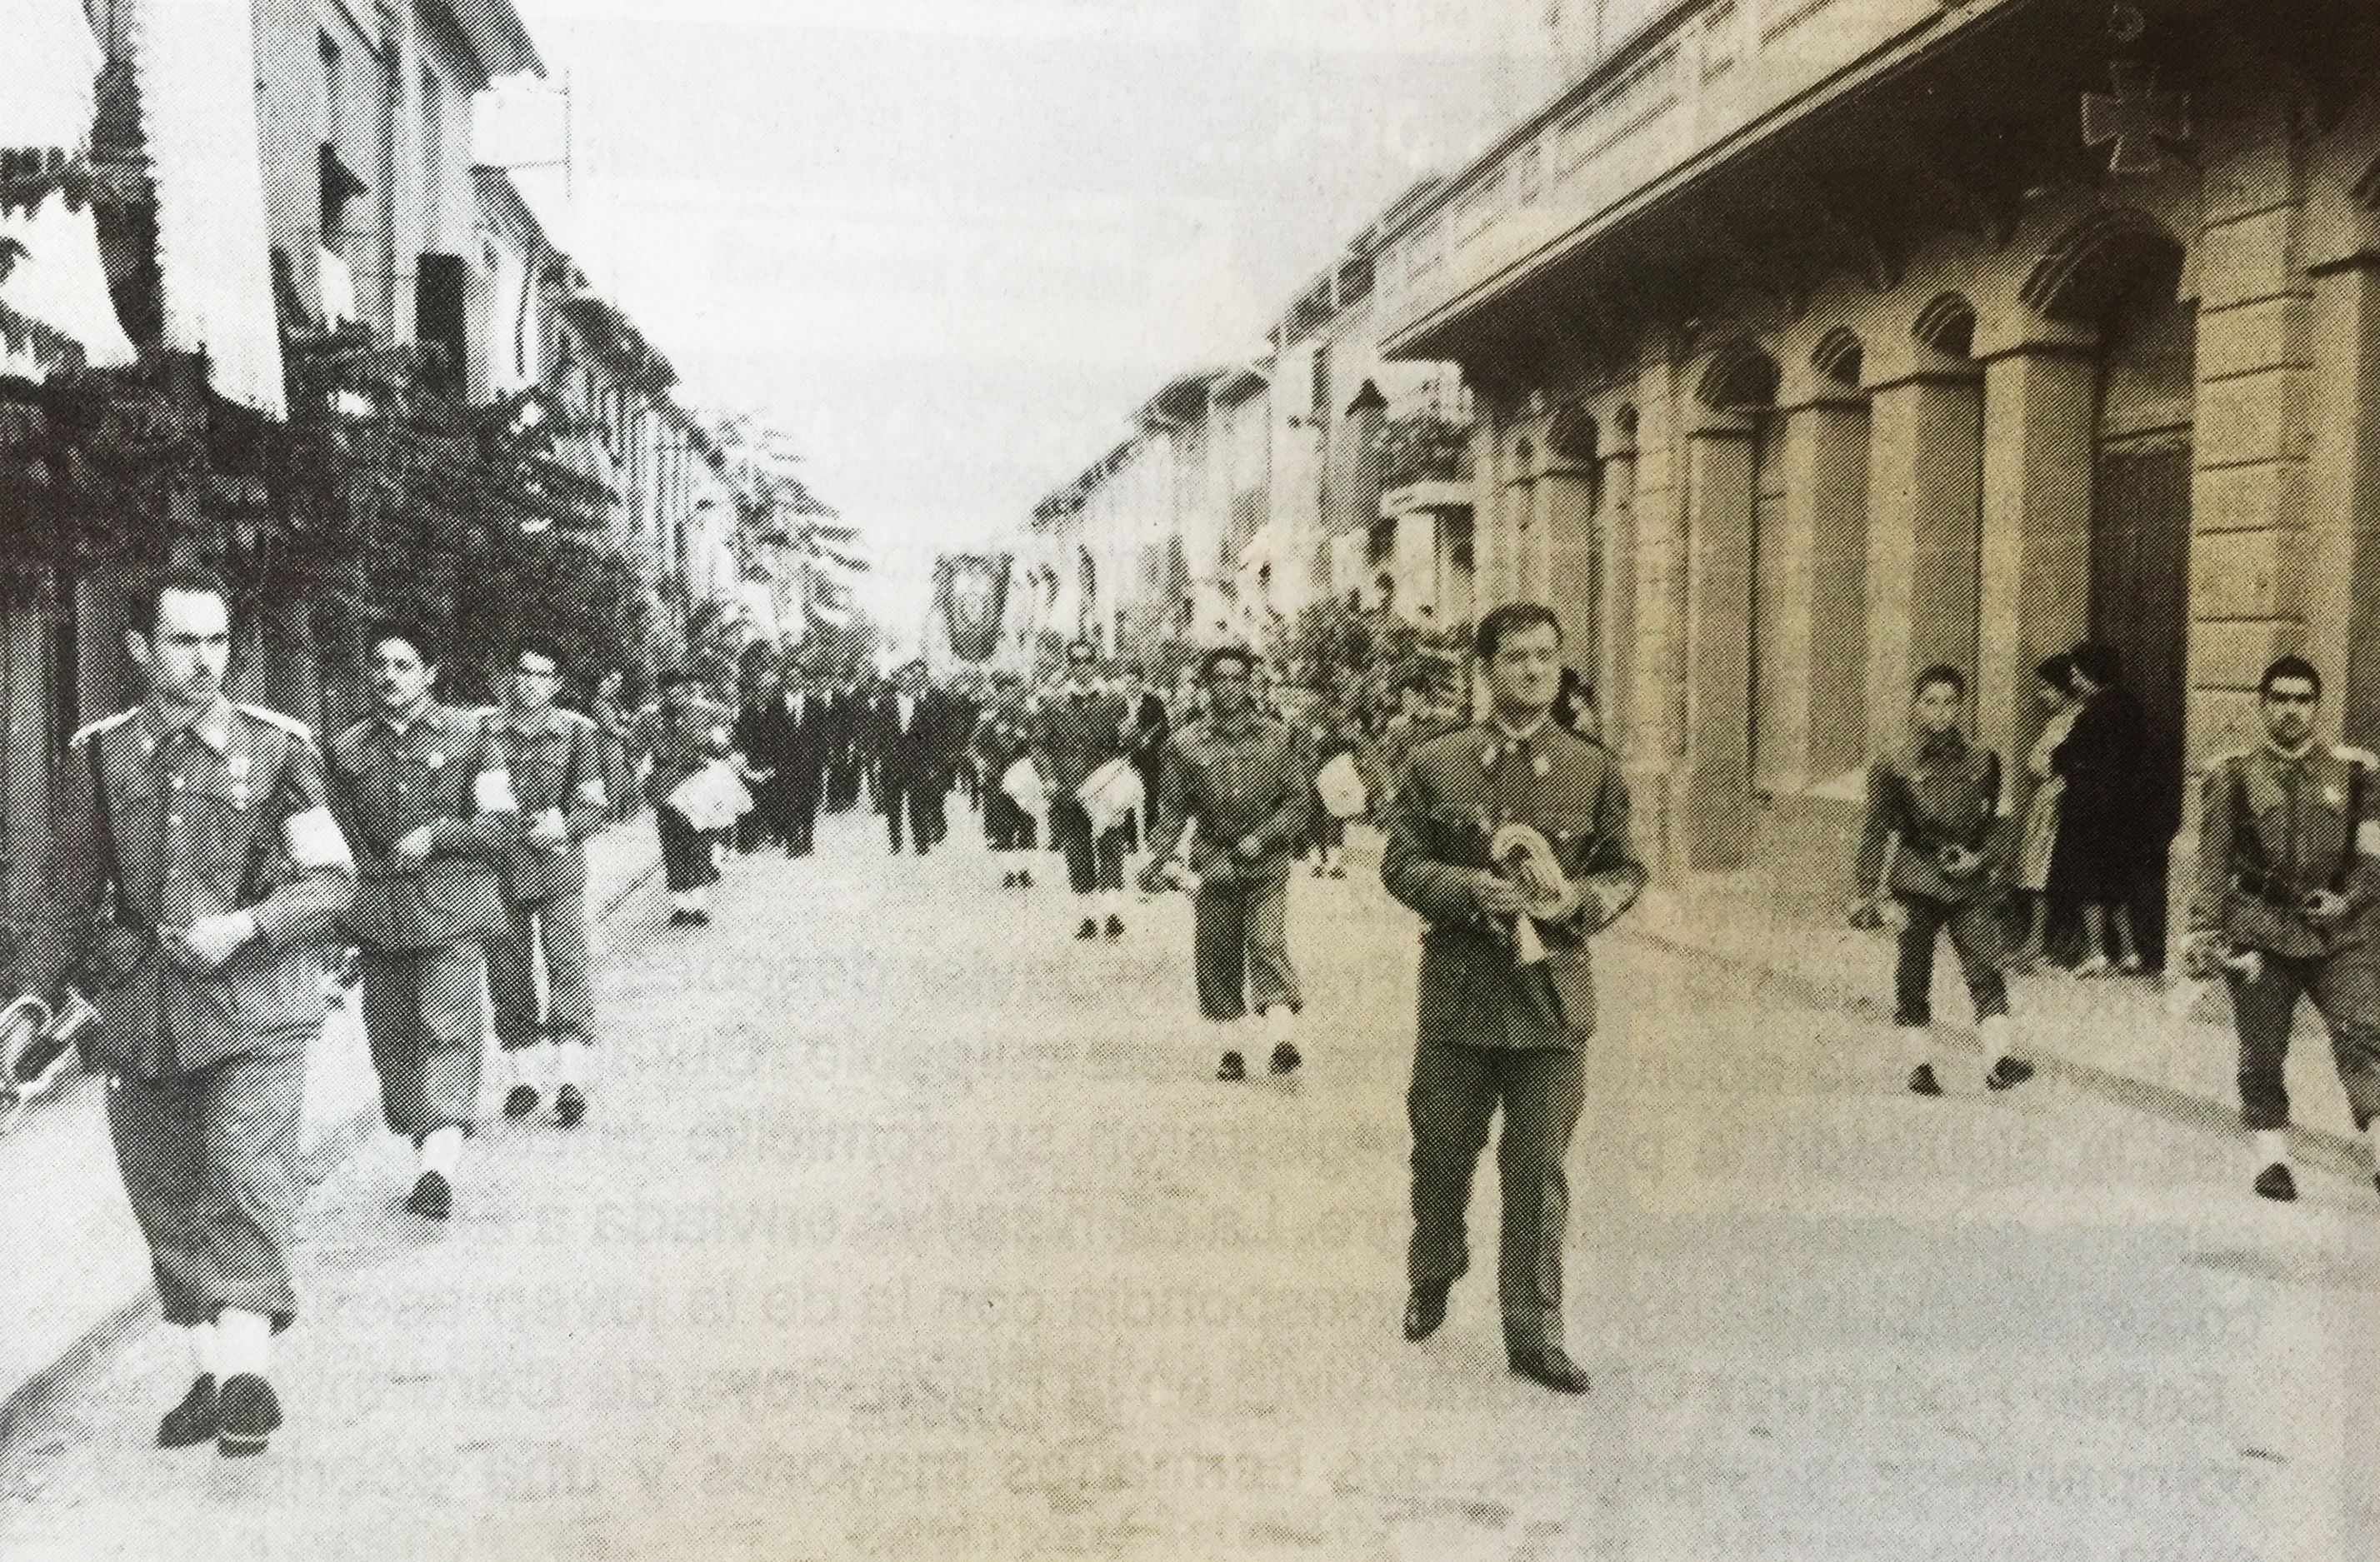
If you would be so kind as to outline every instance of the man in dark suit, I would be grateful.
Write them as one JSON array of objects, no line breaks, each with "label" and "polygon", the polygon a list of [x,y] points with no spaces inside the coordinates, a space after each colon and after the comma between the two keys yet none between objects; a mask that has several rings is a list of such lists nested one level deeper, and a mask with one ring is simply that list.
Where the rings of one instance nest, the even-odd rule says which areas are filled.
[{"label": "man in dark suit", "polygon": [[828,763],[835,746],[836,719],[806,666],[795,662],[786,668],[783,690],[753,720],[751,757],[771,778],[761,800],[771,813],[771,829],[790,857],[808,856],[814,851],[816,823],[825,786]]},{"label": "man in dark suit", "polygon": [[886,817],[891,852],[902,853],[904,817],[907,818],[909,838],[917,854],[925,855],[944,833],[944,804],[952,759],[952,725],[944,697],[929,685],[925,662],[917,660],[899,669],[893,686],[875,709],[873,748],[878,760],[879,805]]}]

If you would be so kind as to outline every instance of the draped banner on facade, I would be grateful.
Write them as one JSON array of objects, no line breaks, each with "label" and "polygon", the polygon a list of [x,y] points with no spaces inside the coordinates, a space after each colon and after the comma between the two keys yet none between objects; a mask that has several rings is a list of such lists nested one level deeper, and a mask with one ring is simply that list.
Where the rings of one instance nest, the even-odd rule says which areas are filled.
[{"label": "draped banner on facade", "polygon": [[978,665],[990,660],[998,648],[1000,630],[1005,617],[1012,558],[1005,554],[996,556],[965,555],[947,557],[939,562],[936,598],[946,626],[953,657]]},{"label": "draped banner on facade", "polygon": [[37,379],[78,355],[90,365],[110,367],[131,363],[136,356],[117,320],[106,285],[92,213],[59,180],[88,149],[93,114],[94,83],[103,58],[78,0],[0,0],[0,373]]},{"label": "draped banner on facade", "polygon": [[137,0],[131,38],[142,125],[156,194],[158,261],[164,301],[166,346],[207,356],[212,385],[223,396],[276,416],[284,409],[284,388],[259,136],[252,14],[249,0]]}]

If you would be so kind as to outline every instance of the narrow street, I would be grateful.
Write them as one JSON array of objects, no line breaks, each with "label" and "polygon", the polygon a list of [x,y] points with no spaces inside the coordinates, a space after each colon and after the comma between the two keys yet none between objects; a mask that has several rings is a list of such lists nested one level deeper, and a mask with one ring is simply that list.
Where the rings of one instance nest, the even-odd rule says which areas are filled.
[{"label": "narrow street", "polygon": [[609,1045],[590,1121],[574,1135],[493,1120],[471,1148],[450,1229],[404,1215],[406,1158],[378,1136],[315,1192],[301,1263],[308,1305],[277,1374],[291,1416],[267,1458],[241,1464],[148,1447],[188,1370],[167,1330],[147,1329],[101,1373],[0,1515],[7,1562],[79,1559],[1096,1557],[1527,1558],[2338,1558],[2370,1556],[2380,1232],[2370,1187],[2319,1171],[2287,1211],[2248,1198],[2240,1147],[2195,1127],[2052,1083],[1985,1098],[1963,1053],[1946,1101],[1909,1098],[1888,1029],[1739,970],[1608,938],[1598,974],[1607,1015],[1572,1164],[1570,1340],[1596,1389],[1563,1400],[1506,1374],[1494,1312],[1494,1157],[1475,1194],[1475,1262],[1446,1330],[1421,1348],[1400,1340],[1411,928],[1361,855],[1349,881],[1296,880],[1292,936],[1311,995],[1303,1076],[1222,1086],[1188,994],[1186,905],[1137,906],[1122,946],[1076,947],[1051,857],[1031,893],[1004,893],[963,808],[947,852],[892,861],[872,817],[828,820],[816,860],[748,859],[731,868],[714,928],[673,931],[650,888],[613,920],[601,995]]}]

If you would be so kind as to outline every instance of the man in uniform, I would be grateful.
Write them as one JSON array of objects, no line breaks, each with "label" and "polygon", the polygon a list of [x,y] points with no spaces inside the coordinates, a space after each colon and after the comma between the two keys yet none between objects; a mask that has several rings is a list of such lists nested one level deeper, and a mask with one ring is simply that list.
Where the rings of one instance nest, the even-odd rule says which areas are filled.
[{"label": "man in uniform", "polygon": [[[1493,705],[1486,719],[1416,745],[1397,791],[1381,872],[1389,891],[1427,921],[1419,969],[1417,1044],[1409,1095],[1414,1222],[1403,1334],[1424,1340],[1444,1322],[1450,1288],[1468,1268],[1465,1215],[1475,1168],[1500,1100],[1505,1116],[1498,1155],[1502,1193],[1499,1289],[1508,1361],[1513,1371],[1558,1392],[1585,1392],[1589,1379],[1564,1351],[1560,1264],[1569,1194],[1563,1162],[1584,1100],[1584,1048],[1596,1024],[1586,940],[1632,905],[1646,878],[1630,836],[1628,793],[1608,752],[1553,724],[1548,717],[1559,686],[1561,632],[1557,615],[1538,603],[1512,603],[1492,610],[1479,624],[1475,641]],[[1535,831],[1509,856],[1504,842],[1523,828]]]},{"label": "man in uniform", "polygon": [[1895,1022],[1908,1042],[1909,1091],[1928,1097],[1943,1095],[1934,1062],[1931,995],[1936,947],[1946,929],[1965,975],[1986,1061],[1985,1088],[2003,1091],[2032,1078],[2033,1066],[2010,1053],[2006,940],[2000,919],[2000,894],[2013,841],[2000,758],[1995,751],[1969,741],[1960,726],[1966,697],[1965,677],[1955,669],[1941,664],[1923,671],[1914,683],[1912,740],[1901,751],[1877,759],[1869,770],[1865,823],[1854,873],[1862,894],[1852,912],[1856,925],[1892,925],[1898,931]]},{"label": "man in uniform", "polygon": [[668,802],[676,788],[713,760],[731,752],[732,720],[727,712],[704,701],[693,673],[674,668],[660,675],[660,702],[639,715],[638,745],[650,757],[644,793],[654,810],[666,884],[673,904],[672,926],[708,926],[708,888],[720,878],[708,837]]},{"label": "man in uniform", "polygon": [[2259,1166],[2253,1190],[2267,1199],[2289,1201],[2297,1195],[2287,1146],[2290,1108],[2284,1070],[2299,997],[2310,998],[2330,1031],[2335,1061],[2357,1130],[2367,1137],[2380,1170],[2380,770],[2363,750],[2317,744],[2313,736],[2323,685],[2317,670],[2299,657],[2284,657],[2267,668],[2259,684],[2266,738],[2261,748],[2218,760],[2205,779],[2197,876],[2183,956],[2193,975],[2228,977],[2239,1039],[2238,1078],[2244,1126],[2253,1134]]},{"label": "man in uniform", "polygon": [[[584,842],[604,826],[609,797],[602,776],[601,734],[592,720],[554,704],[561,676],[558,648],[545,637],[529,636],[516,641],[511,681],[496,734],[521,821],[504,858],[504,886],[509,922],[505,934],[487,946],[496,1035],[513,1066],[514,1083],[503,1108],[507,1118],[521,1119],[536,1111],[548,1075],[555,1082],[555,1121],[566,1129],[585,1116],[585,1059],[594,1031]],[[538,975],[541,957],[547,999],[540,1021]]]},{"label": "man in uniform", "polygon": [[106,1074],[108,1123],[128,1198],[148,1243],[164,1320],[188,1337],[198,1376],[157,1432],[162,1447],[214,1442],[226,1457],[260,1453],[282,1419],[267,1374],[270,1339],[298,1311],[285,1254],[303,1186],[299,1156],[306,1050],[323,1020],[322,949],[354,890],[347,843],[326,806],[320,755],[307,728],[279,713],[228,702],[222,692],[231,636],[226,591],[211,574],[168,570],[130,599],[128,648],[147,684],[144,703],[78,733],[67,765],[48,951],[99,1006],[103,1025],[86,1049]]},{"label": "man in uniform", "polygon": [[376,629],[369,641],[376,710],[343,732],[332,745],[329,792],[332,805],[358,854],[361,883],[346,921],[360,951],[362,1011],[387,1125],[418,1147],[418,1175],[406,1207],[431,1220],[449,1217],[463,1142],[476,1122],[482,1044],[483,944],[509,932],[499,875],[518,824],[502,746],[480,714],[442,705],[434,696],[435,650],[424,629],[407,623]]},{"label": "man in uniform", "polygon": [[1050,799],[1051,833],[1065,854],[1071,886],[1084,913],[1075,938],[1087,941],[1100,937],[1099,910],[1105,909],[1104,930],[1109,940],[1121,939],[1124,931],[1120,908],[1126,832],[1122,823],[1098,832],[1077,792],[1094,771],[1127,752],[1132,719],[1121,698],[1098,687],[1096,648],[1081,639],[1068,645],[1066,677],[1042,699],[1031,721],[1031,747]]},{"label": "man in uniform", "polygon": [[[1188,824],[1196,822],[1190,866],[1198,880],[1194,916],[1194,963],[1201,1014],[1226,1026],[1245,1019],[1252,1006],[1272,1047],[1269,1072],[1285,1075],[1303,1062],[1290,1033],[1302,999],[1287,949],[1286,907],[1291,853],[1303,824],[1308,784],[1305,758],[1287,727],[1256,712],[1253,695],[1254,656],[1241,648],[1209,651],[1201,666],[1208,711],[1173,733],[1164,752],[1162,788],[1140,885],[1155,893]],[[1232,1082],[1245,1077],[1245,1059],[1237,1047],[1226,1047],[1217,1077]]]},{"label": "man in uniform", "polygon": [[[975,734],[975,745],[985,777],[984,825],[989,847],[993,853],[1033,852],[1038,847],[1038,818],[1006,793],[1002,783],[1009,769],[1027,753],[1027,730],[1030,718],[1029,703],[1018,673],[1003,669],[992,673],[990,696]],[[1029,867],[1004,871],[1003,889],[1032,888],[1032,876]]]}]

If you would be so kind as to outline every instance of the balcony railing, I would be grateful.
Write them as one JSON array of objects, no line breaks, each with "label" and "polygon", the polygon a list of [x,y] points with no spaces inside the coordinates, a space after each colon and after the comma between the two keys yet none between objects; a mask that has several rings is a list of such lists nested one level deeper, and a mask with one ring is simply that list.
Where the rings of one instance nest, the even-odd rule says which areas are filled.
[{"label": "balcony railing", "polygon": [[1450,185],[1440,201],[1391,237],[1378,266],[1380,309],[1390,342],[1505,274],[1528,269],[1532,260],[1744,128],[1873,54],[1922,30],[1966,25],[2007,0],[1707,0],[1653,18],[1633,37],[1616,37],[1595,69]]},{"label": "balcony railing", "polygon": [[1471,442],[1466,429],[1435,413],[1421,413],[1390,420],[1383,427],[1379,449],[1382,487],[1392,490],[1423,481],[1452,482],[1465,480],[1471,474]]}]

